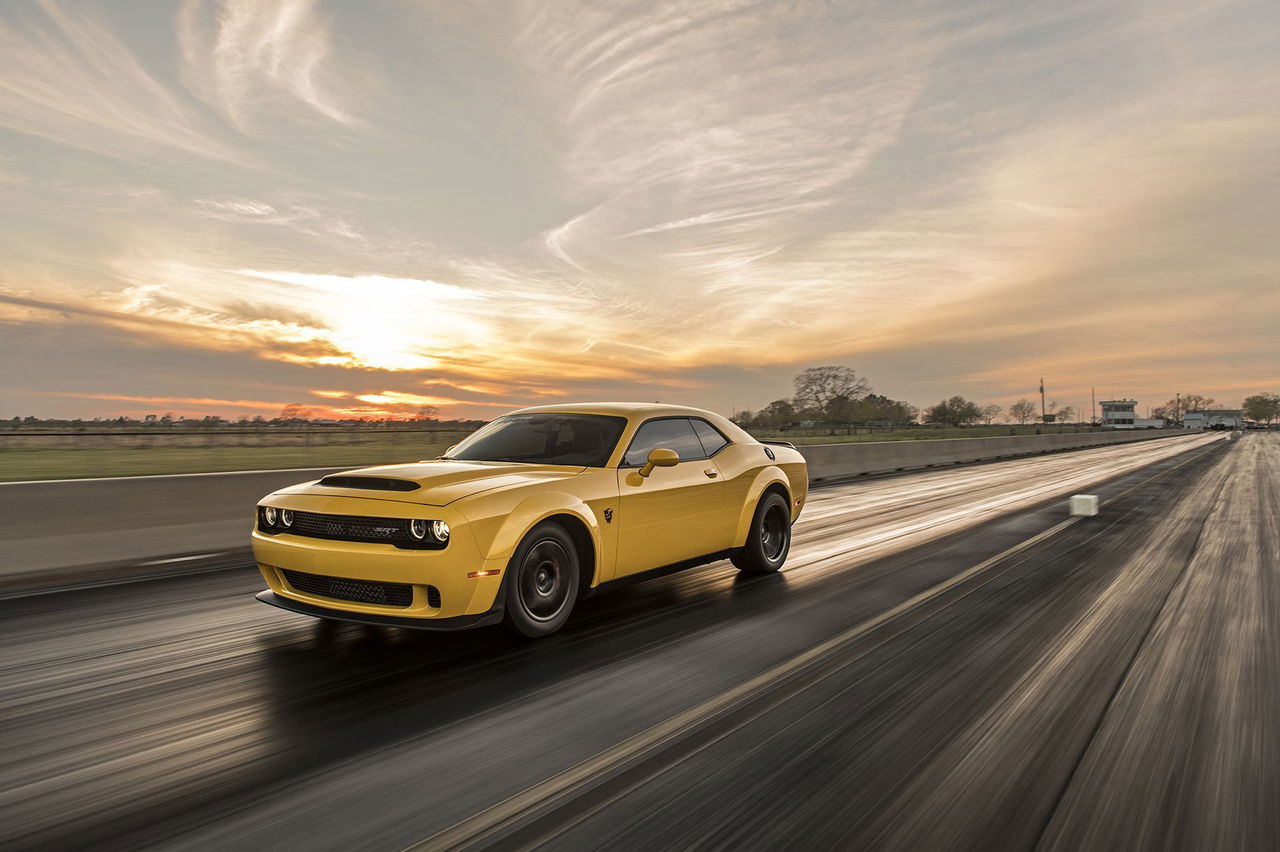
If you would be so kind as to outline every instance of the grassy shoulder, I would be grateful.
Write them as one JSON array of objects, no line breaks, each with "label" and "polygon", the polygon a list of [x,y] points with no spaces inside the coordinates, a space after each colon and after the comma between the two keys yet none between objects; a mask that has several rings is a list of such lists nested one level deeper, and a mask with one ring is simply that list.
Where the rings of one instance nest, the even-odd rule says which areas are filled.
[{"label": "grassy shoulder", "polygon": [[386,444],[261,447],[158,447],[150,449],[70,449],[8,450],[0,453],[0,481],[88,478],[310,467],[350,467],[415,461],[439,456],[450,444],[425,442],[420,445]]}]

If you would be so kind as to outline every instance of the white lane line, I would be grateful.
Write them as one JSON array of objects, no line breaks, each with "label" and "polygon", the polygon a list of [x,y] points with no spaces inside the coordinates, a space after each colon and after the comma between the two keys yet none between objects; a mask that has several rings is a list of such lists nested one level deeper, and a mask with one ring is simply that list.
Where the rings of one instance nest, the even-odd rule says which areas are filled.
[{"label": "white lane line", "polygon": [[140,566],[148,566],[165,564],[197,560],[217,556],[225,555],[226,551],[219,551],[192,555],[151,560],[137,563]]},{"label": "white lane line", "polygon": [[225,471],[206,472],[123,476],[111,476],[67,479],[0,481],[0,486],[32,485],[114,481],[129,481],[143,479],[156,479],[223,476],[257,474],[304,472],[352,469],[352,467],[329,466],[319,467]]}]

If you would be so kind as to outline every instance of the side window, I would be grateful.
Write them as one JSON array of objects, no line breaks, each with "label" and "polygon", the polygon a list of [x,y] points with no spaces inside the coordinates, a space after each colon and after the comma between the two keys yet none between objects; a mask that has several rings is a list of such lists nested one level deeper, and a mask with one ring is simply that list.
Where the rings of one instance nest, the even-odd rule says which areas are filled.
[{"label": "side window", "polygon": [[673,449],[679,456],[681,461],[706,458],[701,442],[686,418],[666,418],[648,421],[640,426],[623,460],[623,466],[638,466],[644,464],[650,451],[657,448]]},{"label": "side window", "polygon": [[691,423],[700,440],[707,457],[713,456],[730,442],[723,435],[709,423],[701,419],[691,418]]}]

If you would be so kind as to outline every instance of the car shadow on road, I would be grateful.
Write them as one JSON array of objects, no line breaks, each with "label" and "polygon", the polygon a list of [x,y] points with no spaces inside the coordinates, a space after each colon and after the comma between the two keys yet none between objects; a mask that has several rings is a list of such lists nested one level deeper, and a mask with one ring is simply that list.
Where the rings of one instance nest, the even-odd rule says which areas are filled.
[{"label": "car shadow on road", "polygon": [[514,639],[498,626],[449,634],[331,622],[305,622],[289,617],[290,626],[267,635],[261,653],[265,721],[273,747],[258,765],[271,774],[288,775],[434,730],[555,686],[568,678],[586,676],[721,623],[763,613],[787,603],[788,585],[784,574],[745,577],[722,564],[653,580],[581,601],[563,632],[534,642]]}]

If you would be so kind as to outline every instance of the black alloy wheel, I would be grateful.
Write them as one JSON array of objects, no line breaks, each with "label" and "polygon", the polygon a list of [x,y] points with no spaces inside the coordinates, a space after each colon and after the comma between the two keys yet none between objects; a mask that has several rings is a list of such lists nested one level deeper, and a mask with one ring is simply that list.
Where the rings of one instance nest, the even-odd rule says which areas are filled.
[{"label": "black alloy wheel", "polygon": [[548,635],[559,629],[568,618],[578,594],[580,573],[579,558],[574,541],[563,527],[553,521],[536,526],[522,541],[508,566],[506,582],[505,623],[508,629],[520,637],[534,638]]},{"label": "black alloy wheel", "polygon": [[736,567],[743,572],[759,574],[777,572],[785,562],[791,543],[791,515],[788,500],[776,491],[769,491],[761,499],[757,506],[745,544],[730,557]]}]

